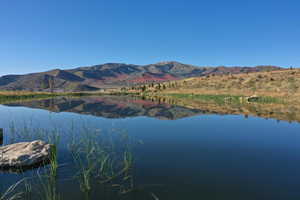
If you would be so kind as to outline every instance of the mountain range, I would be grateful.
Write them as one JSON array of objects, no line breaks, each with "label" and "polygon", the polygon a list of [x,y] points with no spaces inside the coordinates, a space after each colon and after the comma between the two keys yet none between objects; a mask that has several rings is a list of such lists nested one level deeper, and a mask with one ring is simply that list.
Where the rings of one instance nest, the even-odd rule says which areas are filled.
[{"label": "mountain range", "polygon": [[144,65],[140,65],[117,63],[109,63],[66,70],[56,69],[50,71],[20,75],[7,75],[0,77],[0,90],[17,90],[40,91],[54,91],[58,92],[75,91],[95,91],[101,89],[123,87],[153,82],[159,82],[184,79],[184,78],[204,76],[212,74],[232,74],[278,70],[282,68],[275,66],[238,67],[201,67],[172,61],[170,62],[161,62],[154,64]]}]

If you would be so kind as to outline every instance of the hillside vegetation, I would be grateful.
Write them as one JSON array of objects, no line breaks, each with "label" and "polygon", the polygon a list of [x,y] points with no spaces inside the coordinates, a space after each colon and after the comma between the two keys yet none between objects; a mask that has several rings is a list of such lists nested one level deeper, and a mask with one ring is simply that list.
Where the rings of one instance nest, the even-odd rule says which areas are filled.
[{"label": "hillside vegetation", "polygon": [[263,72],[246,73],[240,74],[218,75],[209,75],[201,77],[196,77],[175,81],[170,81],[162,83],[153,84],[148,84],[136,87],[126,88],[129,92],[141,92],[158,95],[159,94],[206,94],[219,95],[224,94],[228,95],[249,96],[253,95],[285,98],[286,100],[300,101],[300,69],[282,69],[282,70]]},{"label": "hillside vegetation", "polygon": [[168,81],[179,80],[186,78],[205,76],[211,74],[233,74],[263,71],[270,71],[282,69],[275,66],[239,67],[198,67],[191,65],[174,62],[160,62],[160,63],[145,65],[138,65],[118,63],[108,63],[94,66],[82,67],[67,70],[55,69],[50,71],[44,72],[21,75],[8,75],[0,77],[0,90],[28,91],[59,92],[75,92],[88,91],[90,92],[114,88],[134,86],[154,82],[156,83]]}]

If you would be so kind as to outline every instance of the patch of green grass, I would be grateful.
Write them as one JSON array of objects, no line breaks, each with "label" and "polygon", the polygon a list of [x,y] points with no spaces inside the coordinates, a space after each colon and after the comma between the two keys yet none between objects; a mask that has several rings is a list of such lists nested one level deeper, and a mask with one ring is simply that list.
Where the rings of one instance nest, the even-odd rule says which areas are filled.
[{"label": "patch of green grass", "polygon": [[44,99],[58,97],[66,96],[77,97],[88,96],[101,95],[101,93],[97,93],[79,92],[61,93],[47,93],[31,92],[9,93],[1,92],[0,95],[0,103],[2,104],[12,102],[22,101],[29,100],[40,99]]},{"label": "patch of green grass", "polygon": [[164,94],[160,96],[167,96],[180,99],[184,99],[197,100],[205,102],[212,102],[216,103],[220,105],[227,104],[234,104],[253,103],[274,103],[283,104],[284,102],[282,99],[278,98],[265,96],[261,96],[256,98],[250,98],[248,101],[247,98],[248,97],[236,95],[217,95],[197,94]]},{"label": "patch of green grass", "polygon": [[21,95],[0,95],[0,103],[5,103],[13,101],[17,101],[30,99],[43,98],[55,97],[59,95],[55,94],[23,94]]},{"label": "patch of green grass", "polygon": [[232,103],[240,103],[240,97],[242,97],[243,96],[225,95],[218,95],[194,94],[169,94],[165,96],[169,96],[177,98],[184,98],[197,100],[206,101],[211,101],[219,104]]},{"label": "patch of green grass", "polygon": [[249,100],[250,104],[251,102],[256,103],[278,103],[283,104],[284,102],[283,100],[278,98],[265,96],[261,96],[263,97],[259,97],[255,99],[251,100]]}]

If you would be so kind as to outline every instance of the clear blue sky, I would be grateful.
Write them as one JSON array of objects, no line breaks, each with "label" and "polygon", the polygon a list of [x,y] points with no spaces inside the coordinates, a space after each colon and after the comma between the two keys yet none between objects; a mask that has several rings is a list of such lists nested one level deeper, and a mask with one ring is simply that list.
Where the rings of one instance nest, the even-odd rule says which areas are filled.
[{"label": "clear blue sky", "polygon": [[225,65],[250,65],[269,64],[285,66],[300,66],[300,0],[180,0],[67,0],[0,0],[0,75],[4,74],[34,72],[57,68],[67,68],[112,62],[120,62],[136,64],[145,64],[173,60],[190,64],[210,66]]}]

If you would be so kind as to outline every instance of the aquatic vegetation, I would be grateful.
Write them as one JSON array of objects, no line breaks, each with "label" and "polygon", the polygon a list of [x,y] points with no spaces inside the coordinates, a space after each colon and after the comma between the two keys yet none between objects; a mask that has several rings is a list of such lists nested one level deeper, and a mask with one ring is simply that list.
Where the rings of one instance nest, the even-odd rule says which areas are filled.
[{"label": "aquatic vegetation", "polygon": [[60,200],[61,198],[58,192],[57,191],[57,182],[56,175],[52,174],[51,169],[49,175],[38,175],[40,188],[39,197],[40,195],[41,199],[48,200]]},{"label": "aquatic vegetation", "polygon": [[52,149],[49,162],[42,166],[36,171],[37,175],[24,183],[23,186],[22,198],[25,199],[35,199],[38,193],[39,199],[52,200],[58,200],[62,198],[57,189],[57,184],[62,181],[58,175],[60,168],[66,166],[60,161],[59,154],[59,150],[61,143],[61,135],[66,134],[68,138],[68,153],[72,158],[67,165],[72,166],[73,176],[66,178],[70,180],[75,178],[78,182],[78,186],[84,195],[85,199],[90,199],[92,191],[100,187],[119,195],[126,194],[134,189],[132,170],[134,163],[134,157],[132,151],[132,146],[139,143],[133,141],[124,130],[118,129],[113,129],[106,131],[101,131],[95,128],[91,128],[83,124],[81,128],[72,123],[71,127],[69,132],[65,132],[58,128],[49,129],[37,128],[30,122],[17,127],[15,122],[11,123],[9,129],[10,133],[9,141],[12,142],[40,139],[52,144]]},{"label": "aquatic vegetation", "polygon": [[22,193],[20,192],[16,192],[16,188],[20,185],[22,184],[25,179],[23,179],[21,180],[16,183],[12,185],[4,192],[1,194],[0,192],[0,200],[12,200],[21,199]]},{"label": "aquatic vegetation", "polygon": [[54,179],[57,175],[57,170],[59,166],[58,161],[58,153],[57,149],[59,145],[60,140],[60,136],[56,129],[55,131],[54,129],[49,136],[48,141],[51,145],[51,149],[50,162],[49,160],[50,166],[50,177],[54,177]]},{"label": "aquatic vegetation", "polygon": [[[15,122],[10,123],[10,127],[9,128],[10,132],[9,141],[12,143],[19,141],[37,140],[38,139],[45,141],[51,144],[51,151],[50,160],[45,163],[38,169],[37,174],[38,180],[36,184],[40,187],[35,193],[38,193],[42,199],[49,200],[56,200],[60,199],[57,193],[55,184],[56,186],[57,171],[59,166],[58,159],[58,152],[57,148],[59,147],[60,143],[60,133],[56,128],[52,130],[48,130],[40,128],[31,128],[34,126],[30,120],[28,123],[24,123],[23,126],[16,127]],[[21,199],[32,199],[33,193],[32,188],[32,184],[34,184],[33,180],[26,179],[24,183],[24,192],[18,194],[23,197]],[[17,172],[21,173],[24,169],[21,169]],[[43,170],[43,174],[39,173]]]},{"label": "aquatic vegetation", "polygon": [[128,187],[133,187],[132,178],[130,171],[133,165],[133,156],[130,150],[129,136],[127,138],[124,134],[114,133],[105,134],[98,131],[93,131],[86,129],[84,131],[83,138],[75,145],[70,146],[74,161],[78,167],[78,171],[76,177],[79,181],[81,190],[88,196],[92,188],[92,182],[97,182],[103,185],[104,184],[115,188],[119,188],[119,193],[125,193],[129,190]]},{"label": "aquatic vegetation", "polygon": [[22,194],[22,198],[25,200],[31,200],[33,195],[33,190],[31,182],[29,180],[25,180],[23,186],[24,184],[24,192]]}]

